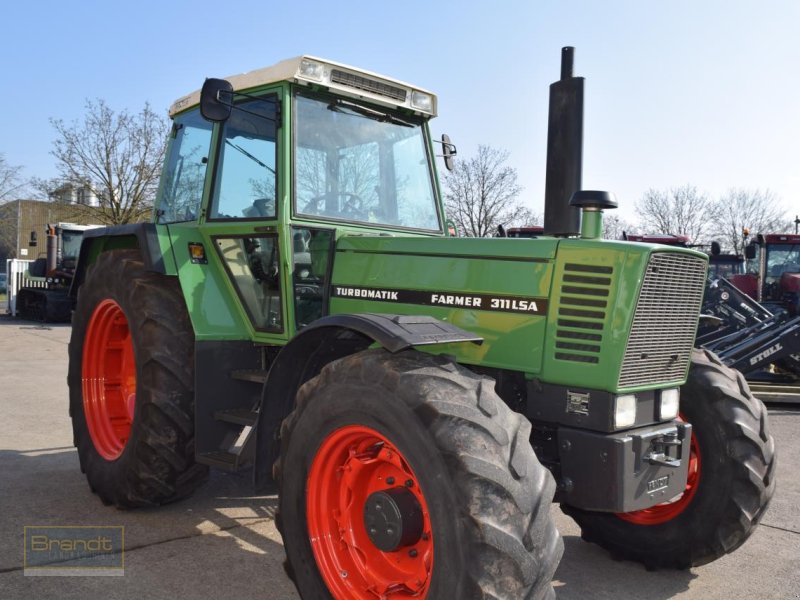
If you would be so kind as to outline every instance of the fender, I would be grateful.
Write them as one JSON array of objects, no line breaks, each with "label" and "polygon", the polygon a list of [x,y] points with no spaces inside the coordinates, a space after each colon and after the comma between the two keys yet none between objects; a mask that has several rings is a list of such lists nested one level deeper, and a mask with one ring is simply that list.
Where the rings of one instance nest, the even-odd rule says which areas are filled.
[{"label": "fender", "polygon": [[429,316],[410,316],[366,313],[362,314],[340,314],[327,316],[315,321],[298,333],[281,351],[271,365],[263,389],[256,431],[255,463],[253,471],[254,483],[257,490],[272,479],[272,467],[280,452],[280,425],[293,409],[296,393],[303,384],[318,374],[326,364],[340,358],[364,350],[377,343],[390,352],[395,353],[415,346],[463,342],[482,343],[484,339],[452,325]]},{"label": "fender", "polygon": [[131,238],[131,248],[138,246],[146,269],[157,273],[166,274],[166,270],[162,253],[158,241],[156,225],[152,223],[135,223],[130,224],[91,229],[84,233],[74,277],[70,288],[69,295],[74,298],[85,277],[93,248],[99,243],[101,250],[104,245],[104,240],[110,238],[117,238],[117,241],[124,241],[120,238]]}]

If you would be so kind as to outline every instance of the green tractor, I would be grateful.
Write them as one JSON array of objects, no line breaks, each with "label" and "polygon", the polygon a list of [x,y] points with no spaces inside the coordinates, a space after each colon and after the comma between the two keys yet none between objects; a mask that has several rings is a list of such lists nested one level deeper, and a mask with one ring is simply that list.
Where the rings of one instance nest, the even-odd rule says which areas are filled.
[{"label": "green tractor", "polygon": [[692,350],[707,268],[706,256],[690,249],[601,240],[602,210],[616,205],[609,193],[579,191],[583,79],[572,77],[570,61],[552,88],[545,235],[531,240],[461,238],[450,235],[434,163],[438,151],[450,162],[455,149],[444,136],[441,149],[428,133],[438,98],[424,89],[335,62],[304,56],[225,80],[213,79],[171,106],[173,128],[152,223],[87,231],[71,293],[77,296],[69,354],[70,412],[82,470],[102,502],[124,508],[158,505],[187,497],[205,481],[209,467],[252,470],[257,487],[276,481],[279,493],[278,527],[283,537],[290,572],[303,598],[552,598],[552,577],[564,548],[550,513],[553,500],[579,523],[587,540],[652,567],[686,568],[713,560],[743,544],[761,518],[774,491],[775,453],[765,410],[739,374],[723,366],[712,354]]}]

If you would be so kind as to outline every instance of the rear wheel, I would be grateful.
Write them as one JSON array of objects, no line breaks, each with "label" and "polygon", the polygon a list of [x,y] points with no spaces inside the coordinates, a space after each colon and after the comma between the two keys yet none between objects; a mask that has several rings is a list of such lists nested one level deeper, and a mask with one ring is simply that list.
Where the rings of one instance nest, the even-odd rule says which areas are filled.
[{"label": "rear wheel", "polygon": [[282,454],[277,470],[280,489],[280,508],[278,520],[290,565],[301,597],[358,600],[418,598],[554,598],[551,580],[563,548],[549,511],[555,486],[551,474],[538,463],[529,442],[530,425],[524,417],[510,410],[494,392],[494,383],[443,359],[412,351],[392,355],[382,350],[369,350],[332,363],[299,390],[296,409],[282,425]]},{"label": "rear wheel", "polygon": [[177,280],[145,270],[137,251],[117,250],[101,254],[89,271],[79,293],[69,348],[70,413],[81,466],[93,491],[106,503],[126,508],[166,503],[188,495],[206,479],[207,467],[194,463],[193,333]]},{"label": "rear wheel", "polygon": [[751,394],[742,374],[723,365],[715,355],[705,350],[695,350],[687,383],[681,390],[681,416],[693,427],[687,486],[682,495],[669,502],[639,511],[617,515],[580,510],[566,505],[562,507],[581,527],[584,539],[599,544],[616,556],[644,563],[648,567],[682,568],[703,565],[733,551],[746,541],[765,512],[775,489],[774,475],[776,463],[774,441],[768,430],[766,408]]}]

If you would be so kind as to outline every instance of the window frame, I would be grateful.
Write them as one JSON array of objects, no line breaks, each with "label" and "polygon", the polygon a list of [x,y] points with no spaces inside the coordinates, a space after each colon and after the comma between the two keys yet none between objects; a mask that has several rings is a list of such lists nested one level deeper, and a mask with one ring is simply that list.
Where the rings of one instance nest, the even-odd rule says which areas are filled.
[{"label": "window frame", "polygon": [[226,121],[219,124],[213,152],[214,156],[214,161],[211,178],[208,190],[208,203],[205,212],[205,221],[209,223],[226,223],[271,222],[280,220],[280,205],[281,173],[280,162],[282,139],[282,92],[280,88],[272,88],[252,93],[248,92],[248,96],[234,102],[233,110],[236,110],[237,106],[254,101],[262,100],[266,97],[274,96],[276,106],[274,163],[275,167],[275,214],[271,216],[241,217],[213,217],[213,211],[218,202],[216,197],[218,180],[222,175],[223,155],[224,149]]}]

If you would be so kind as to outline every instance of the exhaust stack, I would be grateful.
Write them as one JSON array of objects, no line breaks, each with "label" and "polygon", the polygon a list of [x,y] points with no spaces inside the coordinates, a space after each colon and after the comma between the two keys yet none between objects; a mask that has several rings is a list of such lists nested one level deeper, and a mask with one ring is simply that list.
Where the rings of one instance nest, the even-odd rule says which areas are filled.
[{"label": "exhaust stack", "polygon": [[584,78],[573,76],[574,60],[574,47],[562,47],[561,79],[550,86],[545,196],[544,235],[563,236],[579,235],[581,231],[581,214],[578,206],[570,206],[570,200],[575,192],[581,190],[582,176],[583,124]]},{"label": "exhaust stack", "polygon": [[48,274],[56,269],[58,265],[58,238],[55,226],[48,224],[47,228],[46,263],[46,273]]}]

